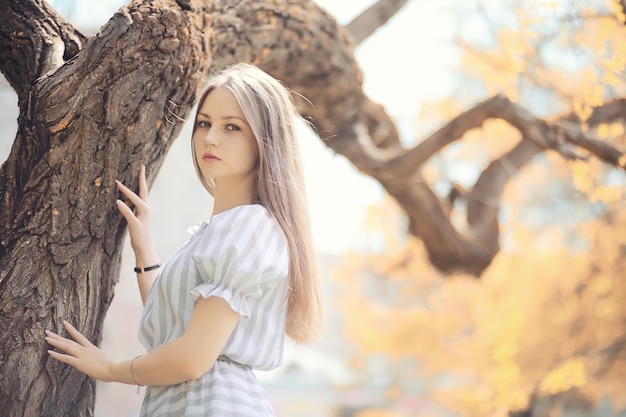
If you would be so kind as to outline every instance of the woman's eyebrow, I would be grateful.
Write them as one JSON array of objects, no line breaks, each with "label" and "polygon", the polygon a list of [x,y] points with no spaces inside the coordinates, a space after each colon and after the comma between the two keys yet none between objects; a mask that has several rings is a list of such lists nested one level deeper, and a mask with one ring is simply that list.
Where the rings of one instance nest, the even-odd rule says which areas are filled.
[{"label": "woman's eyebrow", "polygon": [[[221,119],[225,120],[230,119],[236,119],[248,124],[246,120],[238,116],[223,115],[222,117],[221,115]],[[211,118],[210,115],[200,112],[197,114],[207,118]]]},{"label": "woman's eyebrow", "polygon": [[223,120],[229,120],[233,119],[237,120],[246,125],[249,126],[249,124],[244,118],[237,116],[236,116],[225,115],[220,118]]}]

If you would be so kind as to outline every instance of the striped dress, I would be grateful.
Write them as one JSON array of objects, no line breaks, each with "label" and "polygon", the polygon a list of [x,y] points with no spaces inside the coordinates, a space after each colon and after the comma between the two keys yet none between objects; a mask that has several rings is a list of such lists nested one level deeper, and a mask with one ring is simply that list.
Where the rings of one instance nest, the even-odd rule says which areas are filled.
[{"label": "striped dress", "polygon": [[252,370],[271,370],[282,364],[285,329],[286,299],[288,290],[288,251],[286,239],[278,224],[262,205],[242,205],[214,215],[210,222],[203,222],[187,243],[165,264],[150,290],[143,313],[139,333],[139,341],[150,351],[183,335],[198,298],[214,296],[223,298],[241,317],[213,368],[199,379],[165,387],[147,387],[140,416],[153,417],[176,417],[217,416],[222,417],[275,416],[270,403]]}]

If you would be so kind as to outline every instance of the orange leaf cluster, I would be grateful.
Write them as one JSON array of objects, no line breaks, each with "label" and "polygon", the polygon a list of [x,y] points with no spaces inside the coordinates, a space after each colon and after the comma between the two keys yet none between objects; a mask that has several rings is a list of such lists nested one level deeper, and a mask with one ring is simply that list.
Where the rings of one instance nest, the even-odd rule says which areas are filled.
[{"label": "orange leaf cluster", "polygon": [[[433,388],[429,395],[450,409],[468,416],[501,415],[527,406],[531,395],[552,395],[575,389],[598,396],[607,393],[626,400],[620,387],[626,372],[626,364],[611,360],[607,353],[621,338],[625,338],[626,309],[623,304],[626,293],[626,283],[623,279],[626,268],[626,234],[614,232],[626,229],[626,210],[579,225],[579,233],[588,243],[587,251],[575,250],[564,245],[547,248],[536,244],[538,236],[525,228],[510,234],[516,252],[501,254],[480,281],[464,276],[442,278],[426,261],[423,247],[414,241],[392,244],[393,249],[365,257],[352,254],[335,274],[335,280],[340,290],[337,305],[345,317],[346,338],[358,349],[353,363],[360,367],[372,357],[386,355],[392,363],[401,364],[406,358],[418,358],[421,366],[414,368],[414,378],[436,378],[441,375],[452,375],[452,381],[446,389]],[[386,202],[380,212],[392,216],[393,203]],[[381,223],[388,224],[390,220],[381,216]],[[396,228],[396,237],[402,236]]]}]

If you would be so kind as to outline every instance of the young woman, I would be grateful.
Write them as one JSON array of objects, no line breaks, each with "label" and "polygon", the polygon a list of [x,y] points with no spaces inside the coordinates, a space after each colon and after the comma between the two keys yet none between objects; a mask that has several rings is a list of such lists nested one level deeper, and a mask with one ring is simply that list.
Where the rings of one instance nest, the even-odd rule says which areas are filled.
[{"label": "young woman", "polygon": [[141,416],[275,416],[274,412],[252,370],[272,370],[281,364],[285,333],[298,343],[314,339],[321,325],[320,296],[294,121],[297,116],[288,92],[281,83],[251,64],[235,64],[211,79],[199,103],[192,136],[194,162],[200,181],[215,199],[211,220],[202,223],[190,240],[161,268],[150,237],[148,195],[144,167],[139,173],[139,195],[118,182],[118,189],[134,204],[134,211],[118,199],[117,207],[128,223],[132,246],[136,259],[138,284],[144,307],[139,336],[148,353],[129,360],[114,362],[66,321],[65,327],[72,340],[48,331],[46,340],[59,351],[48,351],[52,357],[73,366],[95,379],[147,386]]}]

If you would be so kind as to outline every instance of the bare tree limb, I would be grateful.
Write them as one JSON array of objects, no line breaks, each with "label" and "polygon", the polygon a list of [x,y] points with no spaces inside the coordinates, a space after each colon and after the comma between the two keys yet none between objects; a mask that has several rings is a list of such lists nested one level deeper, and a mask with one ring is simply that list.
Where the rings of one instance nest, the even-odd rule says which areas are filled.
[{"label": "bare tree limb", "polygon": [[43,0],[18,1],[8,0],[0,0],[0,12],[3,16],[3,23],[0,27],[0,70],[17,93],[20,107],[25,103],[29,89],[37,78],[59,67],[67,60],[76,54],[84,45],[87,39],[82,34],[60,16]]},{"label": "bare tree limb", "polygon": [[389,151],[400,151],[404,148],[401,143],[401,139],[395,123],[386,111],[383,105],[373,102],[370,98],[366,97],[363,103],[362,112],[361,116],[373,145],[378,149]]},{"label": "bare tree limb", "polygon": [[562,121],[556,123],[555,128],[560,141],[569,143],[585,150],[602,160],[616,167],[626,170],[626,159],[624,153],[616,148],[607,143],[584,134],[578,125]]},{"label": "bare tree limb", "polygon": [[[409,150],[399,150],[398,146],[394,147],[392,153],[377,151],[369,147],[361,151],[358,161],[360,169],[375,177],[389,177],[400,178],[412,176],[422,164],[451,143],[461,138],[467,131],[481,126],[487,119],[498,118],[506,121],[544,149],[554,149],[567,158],[583,158],[570,145],[580,146],[603,160],[616,166],[620,166],[618,162],[623,153],[610,145],[587,136],[575,125],[570,123],[567,127],[563,122],[551,124],[534,116],[521,107],[513,103],[504,96],[498,95],[477,104],[454,118],[444,126]],[[399,143],[398,133],[387,126],[391,121],[378,115],[378,123],[367,129],[377,137],[371,142],[380,143],[384,140],[374,129],[379,129],[389,136],[387,140],[391,143]],[[607,111],[597,108],[595,113],[605,115],[603,120],[610,120],[608,116],[623,114],[615,111],[616,103],[610,102]],[[364,111],[366,117],[368,117],[367,106]],[[383,128],[378,127],[382,124]]]},{"label": "bare tree limb", "polygon": [[496,245],[499,238],[499,233],[493,233],[499,230],[498,221],[498,215],[501,197],[505,187],[521,168],[543,149],[533,141],[523,138],[516,146],[498,158],[492,161],[482,172],[471,191],[466,196],[468,204],[467,213],[467,220],[474,238],[478,238],[480,242],[491,246]]},{"label": "bare tree limb", "polygon": [[352,43],[349,32],[337,23],[334,17],[318,6],[315,2],[306,0],[294,3],[287,13],[281,2],[272,1],[222,0],[213,2],[212,14],[215,31],[214,39],[213,68],[220,69],[236,61],[251,62],[282,81],[293,93],[293,97],[302,115],[311,121],[322,140],[335,135],[346,127],[354,124],[359,120],[364,96],[362,90],[362,73],[354,56]]},{"label": "bare tree limb", "polygon": [[[539,152],[549,149],[555,150],[568,159],[585,159],[579,149],[584,149],[606,162],[624,168],[624,152],[583,132],[577,124],[560,120],[552,123],[539,118],[499,94],[479,103],[460,114],[430,136],[411,149],[403,149],[393,123],[383,109],[366,99],[363,106],[361,123],[326,141],[327,145],[350,160],[360,171],[376,179],[397,200],[409,219],[410,232],[421,239],[426,246],[431,262],[443,271],[451,271],[462,268],[478,276],[499,250],[499,226],[497,220],[502,192],[510,179]],[[481,175],[470,192],[465,195],[468,201],[467,216],[467,229],[460,233],[450,222],[448,205],[436,196],[419,174],[421,165],[470,130],[482,126],[485,121],[494,118],[504,120],[520,132],[523,140],[501,157],[491,162]],[[614,111],[615,102],[607,103],[609,110],[596,109],[596,115],[602,114],[607,121],[621,113]]]},{"label": "bare tree limb", "polygon": [[[626,98],[621,98],[615,99],[594,108],[593,107],[591,116],[585,121],[590,127],[596,127],[601,124],[621,121],[626,122]],[[561,118],[564,121],[575,122],[573,123],[580,124],[583,122],[576,113],[573,112]]]},{"label": "bare tree limb", "polygon": [[379,0],[367,9],[345,26],[347,30],[351,33],[354,39],[354,44],[358,45],[364,40],[371,35],[380,27],[384,25],[390,19],[406,4],[408,0]]},{"label": "bare tree limb", "polygon": [[[429,185],[421,176],[417,175],[403,184],[399,182],[382,183],[385,188],[396,200],[407,214],[409,222],[409,232],[413,235],[419,237],[425,245],[429,261],[440,270],[446,273],[464,272],[479,277],[498,252],[499,248],[497,239],[493,239],[494,245],[485,245],[483,241],[479,242],[471,238],[471,232],[462,233],[457,230],[449,219],[449,213],[440,199],[432,190]],[[483,236],[488,235],[483,232]]]},{"label": "bare tree limb", "polygon": [[411,175],[425,162],[448,145],[462,137],[467,131],[481,126],[488,118],[495,117],[499,114],[500,110],[506,108],[510,102],[506,97],[498,95],[479,103],[455,117],[427,138],[422,141],[412,148],[396,155],[392,158],[382,163],[377,164],[380,170],[387,172],[392,171],[390,175],[402,177]]}]

